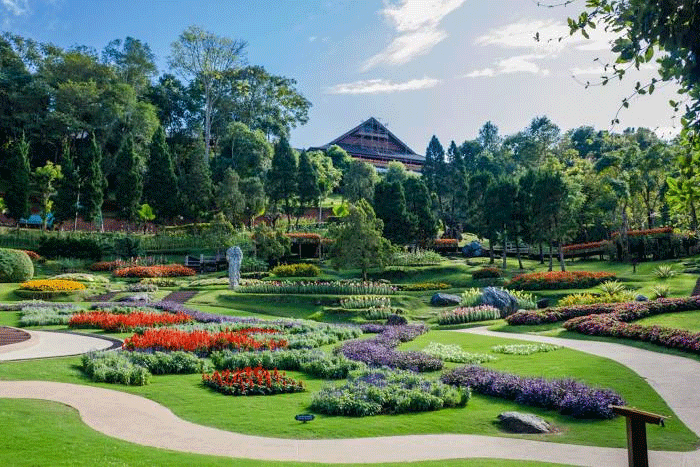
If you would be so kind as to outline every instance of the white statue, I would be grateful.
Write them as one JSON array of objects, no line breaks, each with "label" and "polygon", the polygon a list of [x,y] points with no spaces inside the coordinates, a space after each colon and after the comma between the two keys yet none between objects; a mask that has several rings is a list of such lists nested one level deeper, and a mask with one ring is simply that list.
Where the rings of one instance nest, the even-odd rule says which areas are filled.
[{"label": "white statue", "polygon": [[242,251],[237,245],[228,249],[226,253],[226,258],[228,262],[229,266],[229,285],[232,290],[239,285],[240,279],[240,271],[242,260],[243,255]]}]

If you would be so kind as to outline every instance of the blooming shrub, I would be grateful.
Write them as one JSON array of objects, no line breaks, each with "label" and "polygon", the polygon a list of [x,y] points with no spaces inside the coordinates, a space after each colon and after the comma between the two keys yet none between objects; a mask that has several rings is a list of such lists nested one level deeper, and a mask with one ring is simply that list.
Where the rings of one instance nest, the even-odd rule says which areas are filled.
[{"label": "blooming shrub", "polygon": [[133,266],[116,269],[113,273],[116,277],[134,277],[138,278],[153,277],[171,277],[192,276],[196,274],[196,271],[190,268],[177,264],[170,264],[168,265],[140,266]]},{"label": "blooming shrub", "polygon": [[162,326],[192,322],[191,318],[184,314],[134,312],[127,314],[118,314],[102,311],[94,311],[90,312],[78,313],[72,315],[68,323],[68,327],[79,328],[96,328],[111,332],[125,332],[140,328]]},{"label": "blooming shrub", "polygon": [[570,379],[547,380],[543,378],[528,378],[475,366],[465,366],[443,374],[440,380],[444,383],[460,387],[468,388],[480,394],[512,400],[519,404],[557,410],[564,414],[579,418],[609,419],[615,416],[609,405],[625,405],[624,399],[612,390],[592,388]]},{"label": "blooming shrub", "polygon": [[510,345],[498,345],[492,347],[492,352],[511,355],[530,355],[535,353],[556,351],[561,347],[555,345],[541,344],[512,344]]},{"label": "blooming shrub", "polygon": [[[640,230],[631,230],[627,231],[627,237],[632,237],[654,235],[666,234],[673,233],[673,227],[661,227],[657,228]],[[616,238],[621,234],[618,232],[613,232],[612,237]]]},{"label": "blooming shrub", "polygon": [[468,307],[461,307],[448,311],[441,312],[438,318],[438,323],[442,325],[460,324],[465,323],[480,321],[499,319],[501,318],[501,312],[494,307],[487,305],[480,305],[482,306]]},{"label": "blooming shrub", "polygon": [[202,374],[202,380],[203,384],[215,390],[224,394],[237,396],[242,395],[267,395],[298,392],[304,391],[304,386],[302,381],[295,381],[294,379],[287,377],[285,373],[279,373],[277,370],[269,371],[260,367],[252,368],[248,367],[240,370],[233,370],[215,371],[211,374]]},{"label": "blooming shrub", "polygon": [[279,277],[314,277],[319,276],[321,272],[317,265],[309,264],[300,263],[302,264],[280,265],[274,267],[271,271],[271,273]]},{"label": "blooming shrub", "polygon": [[243,293],[276,294],[326,294],[349,295],[389,295],[395,293],[396,289],[390,285],[379,282],[357,282],[335,281],[301,281],[297,282],[285,281],[267,281],[241,285],[236,292]]},{"label": "blooming shrub", "polygon": [[124,268],[129,267],[134,265],[134,263],[122,260],[116,260],[114,261],[110,261],[96,262],[90,265],[89,269],[93,271],[103,272],[106,271],[113,271],[120,268]]},{"label": "blooming shrub", "polygon": [[340,306],[345,309],[366,309],[372,307],[387,307],[391,306],[391,299],[388,297],[378,296],[365,295],[361,296],[354,296],[340,299]]},{"label": "blooming shrub", "polygon": [[415,291],[438,290],[442,290],[447,289],[451,287],[451,285],[446,283],[424,282],[420,282],[422,283],[404,284],[399,286],[401,290],[406,291]]},{"label": "blooming shrub", "polygon": [[630,291],[625,290],[617,293],[609,294],[605,293],[601,294],[584,293],[570,294],[559,300],[558,306],[567,306],[582,305],[602,303],[618,303],[634,301],[634,294]]},{"label": "blooming shrub", "polygon": [[47,279],[43,280],[34,280],[21,283],[18,289],[23,290],[45,292],[70,292],[83,290],[87,289],[85,285],[76,281],[56,279]]},{"label": "blooming shrub", "polygon": [[486,354],[478,354],[466,352],[458,345],[448,345],[435,342],[431,342],[423,351],[428,354],[447,362],[472,364],[473,365],[496,360],[496,357]]},{"label": "blooming shrub", "polygon": [[432,411],[447,407],[464,407],[470,398],[469,388],[453,388],[440,382],[426,379],[410,372],[382,370],[367,370],[351,376],[345,384],[325,387],[313,395],[311,409],[316,412],[331,415],[352,416],[356,417],[414,412]]},{"label": "blooming shrub", "polygon": [[388,319],[392,316],[396,315],[400,315],[404,313],[404,310],[400,308],[387,306],[383,306],[379,307],[372,307],[361,311],[361,316],[367,320],[384,320]]},{"label": "blooming shrub", "polygon": [[446,238],[443,238],[439,239],[435,239],[433,243],[434,247],[438,249],[444,249],[457,248],[458,246],[458,239]]},{"label": "blooming shrub", "polygon": [[220,278],[197,279],[189,282],[187,285],[188,288],[214,286],[220,285],[221,286],[228,286],[230,281],[229,277],[224,277]]},{"label": "blooming shrub", "polygon": [[496,267],[485,267],[472,272],[472,277],[474,280],[494,278],[499,278],[504,276],[502,270]]},{"label": "blooming shrub", "polygon": [[171,278],[158,277],[154,278],[144,278],[139,281],[140,284],[154,285],[158,287],[174,287],[178,286],[178,281]]},{"label": "blooming shrub", "polygon": [[210,333],[206,331],[194,331],[190,332],[164,328],[165,329],[148,329],[142,334],[136,334],[124,340],[123,348],[127,350],[150,350],[172,351],[179,350],[207,354],[214,350],[231,349],[242,351],[259,350],[283,348],[287,347],[287,341],[283,339],[264,339],[260,340],[253,338],[249,334],[273,334],[279,332],[267,329],[255,328],[248,328],[235,331],[224,331],[216,333]]},{"label": "blooming shrub", "polygon": [[154,284],[134,283],[136,284],[129,284],[126,289],[126,291],[131,292],[155,292],[158,290],[158,286]]},{"label": "blooming shrub", "polygon": [[587,288],[615,278],[615,274],[606,272],[569,271],[565,272],[553,271],[551,272],[542,272],[522,274],[515,277],[507,284],[509,288],[523,290],[539,290],[579,288]]}]

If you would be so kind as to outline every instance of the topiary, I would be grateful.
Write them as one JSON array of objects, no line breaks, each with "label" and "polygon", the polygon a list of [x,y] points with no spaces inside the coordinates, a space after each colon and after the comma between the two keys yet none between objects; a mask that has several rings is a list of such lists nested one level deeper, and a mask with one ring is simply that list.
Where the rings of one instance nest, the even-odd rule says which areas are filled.
[{"label": "topiary", "polygon": [[2,248],[0,248],[0,282],[24,282],[31,279],[34,274],[34,269],[32,261],[26,253],[22,251]]}]

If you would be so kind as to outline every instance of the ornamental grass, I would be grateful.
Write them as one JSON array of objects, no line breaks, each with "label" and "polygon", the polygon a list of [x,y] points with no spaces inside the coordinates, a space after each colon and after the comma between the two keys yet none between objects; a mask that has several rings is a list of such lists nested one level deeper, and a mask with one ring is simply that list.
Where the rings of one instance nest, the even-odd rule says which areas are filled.
[{"label": "ornamental grass", "polygon": [[167,265],[141,266],[134,266],[116,269],[113,273],[117,277],[130,277],[141,278],[164,277],[172,277],[193,276],[197,273],[195,270],[179,264],[171,264]]},{"label": "ornamental grass", "polygon": [[325,294],[348,295],[366,295],[370,294],[379,295],[389,295],[395,293],[396,288],[391,285],[379,282],[355,282],[333,281],[265,281],[238,286],[236,291],[240,293],[275,294]]},{"label": "ornamental grass", "polygon": [[214,333],[196,330],[191,332],[164,328],[162,329],[148,329],[142,334],[136,334],[124,340],[122,348],[126,350],[163,351],[176,351],[180,350],[207,355],[215,350],[230,349],[240,351],[267,350],[273,350],[287,347],[287,341],[283,339],[268,339],[254,338],[249,334],[276,334],[280,331],[258,328],[247,328],[236,331],[225,331]]},{"label": "ornamental grass", "polygon": [[231,370],[215,371],[211,374],[202,374],[202,380],[203,384],[217,391],[227,395],[239,396],[254,395],[271,395],[275,394],[301,392],[305,390],[303,382],[295,380],[286,376],[284,372],[280,373],[275,368],[272,372],[260,367],[247,367],[239,370]]},{"label": "ornamental grass", "polygon": [[543,272],[520,274],[507,283],[508,288],[523,290],[546,290],[559,289],[582,288],[589,288],[609,280],[614,280],[616,276],[614,273],[604,272],[572,271],[553,271],[549,272]]},{"label": "ornamental grass", "polygon": [[69,292],[85,290],[86,286],[79,282],[70,280],[54,279],[45,279],[43,280],[33,280],[25,282],[19,285],[19,289],[22,290],[42,292]]},{"label": "ornamental grass", "polygon": [[161,313],[135,312],[127,314],[118,314],[102,311],[92,311],[72,315],[68,323],[68,327],[79,328],[96,328],[111,332],[125,332],[140,328],[149,328],[170,325],[189,323],[193,321],[190,317],[184,314]]},{"label": "ornamental grass", "polygon": [[488,305],[480,305],[482,306],[466,307],[460,307],[449,311],[441,312],[438,318],[438,323],[442,325],[447,325],[467,323],[480,321],[501,319],[501,311],[492,306]]}]

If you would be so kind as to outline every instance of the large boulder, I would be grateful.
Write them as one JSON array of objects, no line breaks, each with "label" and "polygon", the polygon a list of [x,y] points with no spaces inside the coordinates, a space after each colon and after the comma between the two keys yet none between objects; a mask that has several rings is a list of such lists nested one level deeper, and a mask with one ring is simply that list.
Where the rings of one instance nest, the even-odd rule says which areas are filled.
[{"label": "large boulder", "polygon": [[504,430],[513,433],[527,433],[531,434],[548,433],[552,433],[552,428],[550,424],[543,419],[533,414],[514,412],[505,412],[498,415],[501,426]]},{"label": "large boulder", "polygon": [[494,307],[501,311],[502,316],[505,317],[516,312],[518,309],[518,303],[516,298],[505,290],[493,287],[485,287],[483,290],[480,300],[480,305],[489,305]]},{"label": "large boulder", "polygon": [[456,295],[441,293],[436,293],[431,297],[430,304],[433,306],[455,306],[461,304],[461,297]]},{"label": "large boulder", "polygon": [[482,255],[483,250],[481,244],[477,241],[472,241],[464,246],[462,249],[462,252],[465,257],[478,257]]},{"label": "large boulder", "polygon": [[649,301],[649,298],[641,294],[640,294],[635,297],[635,301],[640,302],[644,302]]}]

